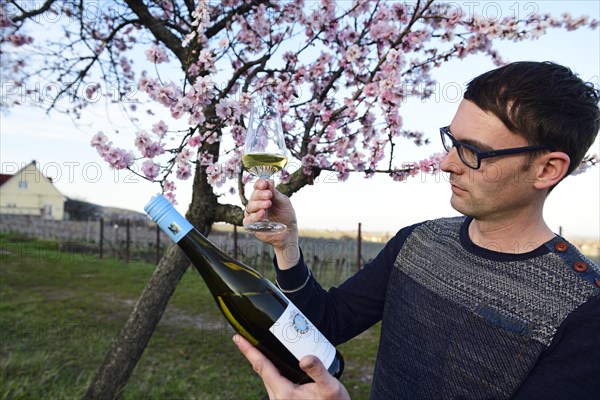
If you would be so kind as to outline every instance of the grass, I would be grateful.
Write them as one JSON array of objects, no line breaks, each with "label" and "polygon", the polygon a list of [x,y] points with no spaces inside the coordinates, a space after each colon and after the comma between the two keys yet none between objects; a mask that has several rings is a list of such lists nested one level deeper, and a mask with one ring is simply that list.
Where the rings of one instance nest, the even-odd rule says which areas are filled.
[{"label": "grass", "polygon": [[[154,269],[153,265],[137,262],[129,263],[108,259],[100,260],[93,256],[59,251],[56,243],[30,240],[0,235],[0,392],[3,399],[70,399],[82,396],[115,337],[123,325]],[[261,399],[266,394],[261,381],[231,341],[232,331],[218,311],[198,274],[191,269],[185,275],[172,298],[164,315],[122,395],[122,399]],[[346,360],[346,368],[342,380],[353,397],[359,399],[368,397],[374,358],[377,347],[378,326],[339,348]]]}]

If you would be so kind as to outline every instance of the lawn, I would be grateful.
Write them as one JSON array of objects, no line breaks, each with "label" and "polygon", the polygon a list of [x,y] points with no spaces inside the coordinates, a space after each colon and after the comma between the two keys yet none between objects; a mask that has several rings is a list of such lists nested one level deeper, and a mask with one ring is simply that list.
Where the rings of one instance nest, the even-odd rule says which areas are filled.
[{"label": "lawn", "polygon": [[[3,399],[74,399],[82,396],[116,335],[124,323],[153,271],[154,265],[138,262],[129,263],[70,252],[60,252],[56,243],[31,240],[4,235],[0,237],[0,318],[1,360],[0,391]],[[186,273],[121,397],[127,399],[261,399],[266,395],[261,381],[231,341],[233,332],[219,312],[199,275],[191,269]],[[346,368],[342,380],[355,400],[368,397],[379,328],[375,327],[363,335],[339,347],[346,360]]]}]

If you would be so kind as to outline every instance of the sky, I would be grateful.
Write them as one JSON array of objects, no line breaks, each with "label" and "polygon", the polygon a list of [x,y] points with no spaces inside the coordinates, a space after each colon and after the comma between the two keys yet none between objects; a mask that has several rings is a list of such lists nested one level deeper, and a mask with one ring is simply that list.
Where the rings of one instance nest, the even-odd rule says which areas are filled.
[{"label": "sky", "polygon": [[[13,174],[33,160],[37,161],[42,173],[53,178],[56,186],[65,196],[106,206],[125,208],[141,212],[149,199],[161,190],[158,184],[152,184],[128,171],[112,171],[89,144],[91,137],[100,130],[111,132],[124,116],[112,108],[107,118],[102,107],[95,110],[76,126],[69,118],[58,113],[47,114],[41,109],[24,106],[11,108],[8,112],[0,114],[0,173]],[[368,180],[359,175],[352,175],[347,182],[339,182],[325,172],[313,186],[306,187],[292,196],[301,229],[355,230],[361,222],[363,231],[394,232],[403,227],[426,219],[458,215],[449,205],[450,187],[446,175],[421,175],[403,182],[395,182],[386,176],[376,176]],[[441,150],[438,128],[449,124],[461,99],[463,87],[470,79],[495,67],[486,57],[470,57],[465,60],[448,63],[434,73],[439,83],[436,95],[428,101],[412,100],[403,105],[404,127],[425,131],[433,144],[419,148],[406,141],[398,158],[415,162]],[[585,28],[577,31],[553,30],[538,40],[518,43],[500,42],[497,46],[506,60],[552,61],[568,66],[584,80],[600,85],[600,31]],[[551,229],[570,238],[588,237],[600,240],[600,167],[596,167],[583,174],[568,178],[558,185],[547,200],[544,215]],[[576,15],[588,15],[600,20],[600,7],[597,1],[522,1],[468,2],[473,10],[490,13],[528,13],[534,7],[560,15],[564,10]],[[178,210],[184,213],[191,198],[191,180],[177,182]],[[111,140],[132,143],[133,134],[123,129],[118,136],[109,135]],[[240,205],[239,198],[226,196],[222,201]],[[600,153],[600,142],[596,141],[588,153]],[[2,91],[6,90],[7,82],[3,82]]]}]

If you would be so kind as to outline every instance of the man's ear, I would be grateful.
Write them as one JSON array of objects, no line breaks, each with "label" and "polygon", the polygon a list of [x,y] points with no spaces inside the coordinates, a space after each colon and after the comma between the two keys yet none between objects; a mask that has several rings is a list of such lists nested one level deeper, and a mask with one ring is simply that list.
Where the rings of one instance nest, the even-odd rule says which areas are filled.
[{"label": "man's ear", "polygon": [[570,158],[566,153],[560,152],[550,152],[539,157],[537,161],[538,168],[537,173],[536,180],[534,184],[536,188],[541,190],[551,188],[557,184],[566,176],[570,163]]}]

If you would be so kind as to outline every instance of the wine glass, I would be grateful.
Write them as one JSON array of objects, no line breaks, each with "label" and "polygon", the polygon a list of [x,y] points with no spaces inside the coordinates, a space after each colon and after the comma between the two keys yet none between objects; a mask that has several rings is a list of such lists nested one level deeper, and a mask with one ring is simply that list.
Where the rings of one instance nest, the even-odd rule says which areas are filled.
[{"label": "wine glass", "polygon": [[[253,175],[267,180],[274,174],[286,166],[288,161],[287,152],[283,136],[283,132],[280,114],[275,106],[272,94],[268,94],[264,97],[260,97],[258,104],[250,111],[249,123],[247,131],[242,162],[245,168]],[[288,228],[283,224],[269,220],[267,209],[263,220],[245,225],[245,230],[252,232],[274,233],[284,231]]]}]

